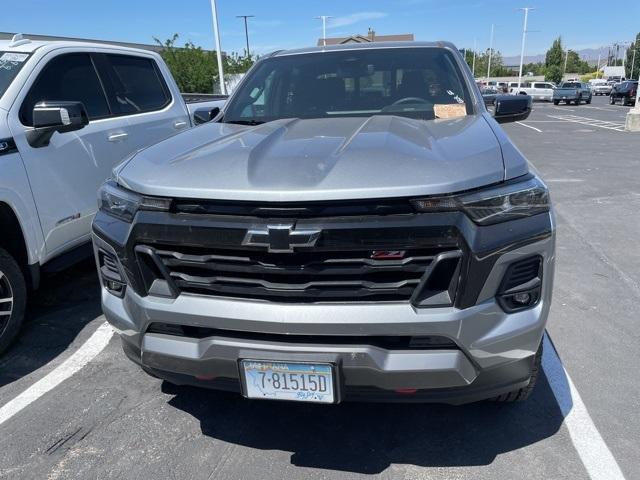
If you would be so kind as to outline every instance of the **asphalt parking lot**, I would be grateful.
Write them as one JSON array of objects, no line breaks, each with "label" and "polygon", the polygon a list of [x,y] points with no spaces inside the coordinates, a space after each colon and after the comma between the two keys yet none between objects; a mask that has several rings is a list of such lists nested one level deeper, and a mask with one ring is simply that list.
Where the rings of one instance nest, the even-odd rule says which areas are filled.
[{"label": "asphalt parking lot", "polygon": [[[524,122],[504,126],[509,135],[534,164],[550,186],[557,213],[558,257],[554,298],[543,364],[545,373],[531,399],[519,405],[481,403],[457,407],[439,405],[345,404],[330,406],[249,401],[234,395],[172,386],[148,376],[125,358],[118,339],[100,332],[107,347],[94,347],[93,355],[77,356],[105,322],[100,311],[98,285],[91,261],[47,279],[31,303],[28,323],[16,345],[0,361],[0,478],[57,479],[153,479],[176,478],[272,479],[299,478],[336,479],[369,477],[415,479],[640,479],[640,358],[638,354],[640,306],[640,133],[624,132],[625,107],[608,105],[608,97],[594,97],[592,105],[535,104],[534,113]],[[50,383],[63,367],[69,377],[58,383]]]}]

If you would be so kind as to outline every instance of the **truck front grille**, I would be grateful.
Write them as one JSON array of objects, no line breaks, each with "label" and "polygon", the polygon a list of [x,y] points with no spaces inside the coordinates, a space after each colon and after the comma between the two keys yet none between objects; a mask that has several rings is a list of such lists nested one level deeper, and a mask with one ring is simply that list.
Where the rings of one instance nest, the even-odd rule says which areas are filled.
[{"label": "truck front grille", "polygon": [[[446,258],[451,265],[447,268],[435,268],[444,250],[434,248],[403,251],[396,255],[379,255],[370,250],[337,252],[331,251],[277,253],[249,250],[237,250],[166,246],[136,247],[137,255],[151,255],[159,269],[153,269],[180,292],[205,295],[261,299],[280,302],[383,301],[406,301],[411,298],[418,287],[426,289],[426,296],[435,298],[438,294],[443,304],[451,303],[453,295],[451,288],[452,282],[457,285],[457,269],[459,253]],[[425,272],[437,270],[437,277],[430,286],[426,285]],[[150,262],[139,261],[141,267]]]}]

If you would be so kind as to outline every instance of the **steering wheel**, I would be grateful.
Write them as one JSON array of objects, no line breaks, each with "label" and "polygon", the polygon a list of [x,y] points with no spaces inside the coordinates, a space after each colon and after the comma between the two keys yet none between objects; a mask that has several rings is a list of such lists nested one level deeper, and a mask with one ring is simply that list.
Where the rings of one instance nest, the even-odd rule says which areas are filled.
[{"label": "steering wheel", "polygon": [[429,103],[428,101],[423,98],[419,97],[405,97],[403,98],[398,100],[392,103],[392,105],[399,105],[409,103]]}]

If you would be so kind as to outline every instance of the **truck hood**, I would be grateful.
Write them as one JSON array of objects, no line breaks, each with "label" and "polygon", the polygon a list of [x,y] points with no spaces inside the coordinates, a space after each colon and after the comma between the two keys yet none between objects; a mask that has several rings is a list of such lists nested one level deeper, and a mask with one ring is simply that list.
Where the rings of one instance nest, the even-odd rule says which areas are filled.
[{"label": "truck hood", "polygon": [[394,116],[383,116],[312,119],[283,119],[256,126],[247,126],[219,123],[206,124],[182,133],[141,151],[114,171],[119,184],[142,194],[171,197],[252,201],[306,201],[396,197],[443,194],[479,187],[504,180],[505,170],[500,144],[487,119],[480,115],[471,115],[456,119],[426,121]]}]

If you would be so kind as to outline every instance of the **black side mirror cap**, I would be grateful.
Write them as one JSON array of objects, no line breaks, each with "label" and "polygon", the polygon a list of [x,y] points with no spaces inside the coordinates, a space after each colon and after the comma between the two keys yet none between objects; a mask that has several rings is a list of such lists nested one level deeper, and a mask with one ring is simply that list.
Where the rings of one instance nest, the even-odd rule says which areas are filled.
[{"label": "black side mirror cap", "polygon": [[532,110],[532,97],[528,95],[500,95],[496,97],[495,104],[494,118],[499,123],[506,123],[520,121],[524,120],[529,117]]},{"label": "black side mirror cap", "polygon": [[63,101],[42,101],[35,105],[33,111],[33,129],[26,132],[27,141],[34,148],[40,148],[48,145],[51,138],[55,132],[64,133],[79,130],[85,127],[89,122],[87,111],[81,102]]},{"label": "black side mirror cap", "polygon": [[220,107],[214,107],[210,109],[208,108],[204,108],[196,110],[193,115],[195,125],[198,125],[209,122],[215,118],[220,112]]}]

